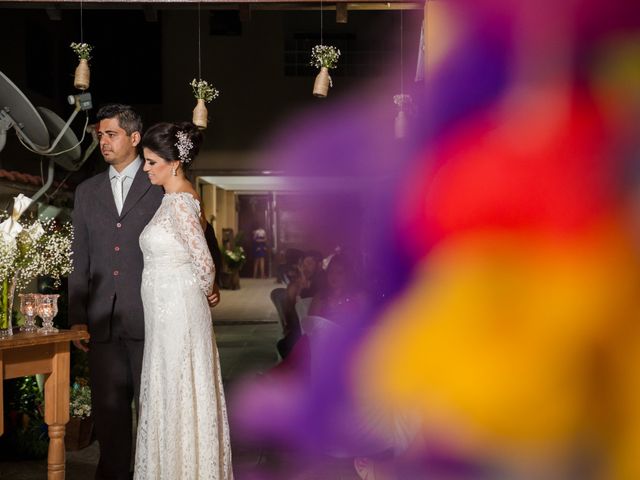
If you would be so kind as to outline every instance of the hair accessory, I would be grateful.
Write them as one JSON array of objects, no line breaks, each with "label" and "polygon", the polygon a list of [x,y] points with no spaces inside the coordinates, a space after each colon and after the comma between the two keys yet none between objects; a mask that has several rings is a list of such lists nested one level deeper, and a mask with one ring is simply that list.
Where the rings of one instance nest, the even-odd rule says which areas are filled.
[{"label": "hair accessory", "polygon": [[192,148],[193,148],[193,144],[189,138],[188,134],[183,131],[179,131],[176,133],[176,137],[178,140],[178,142],[174,144],[178,150],[178,157],[182,163],[188,163],[192,160],[189,154]]}]

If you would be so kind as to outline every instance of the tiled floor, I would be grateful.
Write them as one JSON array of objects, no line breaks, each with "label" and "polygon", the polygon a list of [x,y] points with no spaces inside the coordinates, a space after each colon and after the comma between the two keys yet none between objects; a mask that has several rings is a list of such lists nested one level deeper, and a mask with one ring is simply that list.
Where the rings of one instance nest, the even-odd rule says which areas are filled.
[{"label": "tiled floor", "polygon": [[[244,376],[266,371],[280,361],[274,346],[283,333],[276,311],[270,300],[269,294],[272,289],[278,287],[272,280],[241,279],[241,289],[233,291],[225,290],[221,291],[221,302],[213,311],[214,329],[219,352],[225,389]],[[283,452],[266,452],[260,448],[241,445],[232,442],[232,447],[236,479],[257,479],[265,472],[282,471],[292,472],[274,477],[284,480],[350,480],[357,479],[350,461],[329,459],[325,464],[311,470],[299,464],[294,457]],[[76,452],[67,452],[67,480],[92,480],[99,454],[98,446],[95,441],[89,448]],[[37,461],[9,462],[0,463],[0,479],[23,480],[40,480],[46,478],[46,459]]]},{"label": "tiled floor", "polygon": [[274,346],[283,332],[275,309],[269,297],[271,290],[279,286],[272,280],[241,279],[241,288],[237,290],[221,290],[221,303],[212,310],[215,336],[219,351],[224,384],[232,382],[247,374],[266,371],[280,361]]}]

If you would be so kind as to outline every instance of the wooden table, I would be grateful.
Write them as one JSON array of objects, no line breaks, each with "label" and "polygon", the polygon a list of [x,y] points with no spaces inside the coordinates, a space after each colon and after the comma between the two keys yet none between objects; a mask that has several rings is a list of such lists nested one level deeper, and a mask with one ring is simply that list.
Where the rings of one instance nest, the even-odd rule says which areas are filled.
[{"label": "wooden table", "polygon": [[0,340],[0,370],[2,377],[0,384],[0,436],[4,433],[2,397],[3,399],[3,380],[42,373],[46,374],[44,388],[45,410],[45,421],[47,425],[50,442],[48,452],[48,480],[63,480],[65,476],[65,449],[64,438],[66,426],[69,419],[70,369],[70,342],[74,340],[89,339],[89,334],[84,331],[60,330],[59,333],[47,335],[16,333],[9,339]]}]

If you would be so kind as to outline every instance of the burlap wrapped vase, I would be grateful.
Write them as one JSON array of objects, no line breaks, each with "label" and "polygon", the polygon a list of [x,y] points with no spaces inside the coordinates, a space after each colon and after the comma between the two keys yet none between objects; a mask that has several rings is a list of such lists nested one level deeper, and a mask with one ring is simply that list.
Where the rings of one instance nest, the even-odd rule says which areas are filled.
[{"label": "burlap wrapped vase", "polygon": [[407,133],[407,118],[405,112],[401,109],[396,116],[394,124],[395,138],[400,139],[404,138]]},{"label": "burlap wrapped vase", "polygon": [[208,112],[205,103],[204,99],[197,99],[197,104],[193,111],[192,122],[198,127],[202,129],[206,129],[208,121]]},{"label": "burlap wrapped vase", "polygon": [[327,96],[331,81],[327,67],[322,67],[319,73],[316,77],[313,90],[313,95],[320,98],[323,98]]},{"label": "burlap wrapped vase", "polygon": [[75,70],[74,83],[74,87],[80,90],[88,90],[90,83],[90,71],[87,59],[80,59],[79,63]]}]

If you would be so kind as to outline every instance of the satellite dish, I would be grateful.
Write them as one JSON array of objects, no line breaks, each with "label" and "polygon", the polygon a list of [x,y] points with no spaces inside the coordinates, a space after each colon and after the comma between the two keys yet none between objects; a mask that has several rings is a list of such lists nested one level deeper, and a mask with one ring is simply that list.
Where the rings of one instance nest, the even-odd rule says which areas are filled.
[{"label": "satellite dish", "polygon": [[[77,95],[72,95],[67,98],[68,104],[76,106],[65,124],[55,113],[40,107],[40,111],[45,117],[47,125],[38,112],[24,95],[4,74],[0,71],[0,151],[4,148],[8,130],[13,127],[26,149],[34,153],[49,157],[47,180],[41,188],[32,197],[32,204],[50,188],[53,183],[55,161],[59,162],[62,166],[71,170],[77,170],[88,157],[97,144],[95,136],[91,145],[84,158],[78,161],[81,153],[76,136],[69,128],[76,115],[81,111],[86,111],[92,108],[91,94],[87,92]],[[49,131],[54,134],[54,142],[50,143]],[[88,123],[88,113],[86,113],[86,122]],[[61,153],[66,150],[70,152]]]},{"label": "satellite dish", "polygon": [[7,130],[15,125],[19,131],[26,137],[37,147],[41,149],[45,149],[49,147],[50,137],[44,122],[34,107],[31,103],[15,84],[0,71],[0,151],[4,146]]},{"label": "satellite dish", "polygon": [[[78,161],[82,155],[81,149],[76,135],[70,128],[66,128],[62,137],[51,153],[56,163],[67,170],[76,170],[80,165]],[[44,121],[51,138],[56,138],[65,127],[65,121],[52,111],[44,107],[37,107],[37,110]],[[68,151],[59,155],[55,154],[67,150]]]}]

